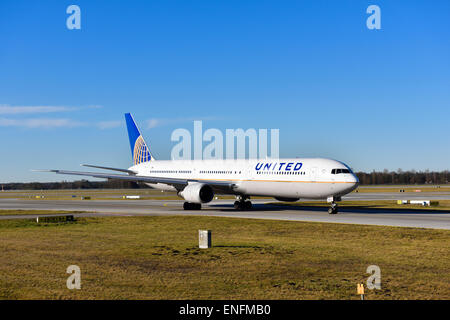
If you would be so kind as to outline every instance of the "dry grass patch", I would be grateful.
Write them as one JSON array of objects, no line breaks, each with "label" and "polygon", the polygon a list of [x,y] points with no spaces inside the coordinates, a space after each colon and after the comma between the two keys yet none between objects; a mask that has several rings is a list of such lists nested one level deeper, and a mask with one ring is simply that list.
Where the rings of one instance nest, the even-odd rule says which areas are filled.
[{"label": "dry grass patch", "polygon": [[[46,224],[40,225],[24,220],[0,221],[0,298],[8,299],[357,299],[356,284],[365,281],[369,275],[365,273],[367,266],[374,264],[380,266],[382,274],[382,291],[368,291],[367,299],[450,299],[449,247],[450,231],[407,228],[261,220],[209,217],[130,217],[80,218],[74,223]],[[82,290],[68,290],[66,286],[66,267],[73,264],[80,266],[82,275]],[[213,237],[213,249],[198,250],[198,229],[211,229]]]}]

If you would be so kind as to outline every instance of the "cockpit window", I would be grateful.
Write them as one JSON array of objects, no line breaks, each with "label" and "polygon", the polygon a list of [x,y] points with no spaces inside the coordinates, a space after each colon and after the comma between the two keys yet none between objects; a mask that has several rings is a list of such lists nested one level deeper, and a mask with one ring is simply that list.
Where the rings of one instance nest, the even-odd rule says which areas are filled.
[{"label": "cockpit window", "polygon": [[348,169],[332,169],[331,174],[337,174],[346,173],[350,173],[352,172]]}]

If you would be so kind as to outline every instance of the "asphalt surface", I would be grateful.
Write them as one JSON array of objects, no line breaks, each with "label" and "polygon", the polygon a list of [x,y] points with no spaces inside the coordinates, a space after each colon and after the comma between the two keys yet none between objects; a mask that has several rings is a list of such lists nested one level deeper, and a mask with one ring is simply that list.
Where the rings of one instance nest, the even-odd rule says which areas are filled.
[{"label": "asphalt surface", "polygon": [[[322,222],[409,227],[444,229],[450,229],[450,212],[383,209],[372,209],[368,208],[352,209],[339,208],[339,213],[335,215],[329,215],[326,208],[321,208],[267,204],[274,200],[252,200],[253,206],[252,211],[235,211],[233,207],[233,200],[216,200],[203,206],[202,210],[196,211],[186,211],[182,209],[183,201],[179,200],[47,200],[43,199],[39,200],[12,199],[0,199],[0,209],[50,210],[81,211],[90,211],[79,216],[110,216],[119,215],[123,216],[144,215],[195,215],[279,220]],[[420,194],[410,193],[406,194],[392,193],[354,193],[344,198],[346,200],[367,200],[420,199],[429,200],[450,199],[450,194],[439,193],[435,194]],[[23,218],[32,218],[38,215],[18,215],[14,216],[0,216],[0,219]]]}]

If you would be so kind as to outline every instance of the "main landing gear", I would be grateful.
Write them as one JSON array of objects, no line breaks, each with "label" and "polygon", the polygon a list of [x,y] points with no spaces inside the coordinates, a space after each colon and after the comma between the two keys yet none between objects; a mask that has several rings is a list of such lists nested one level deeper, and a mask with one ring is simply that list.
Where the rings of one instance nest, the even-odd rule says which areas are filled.
[{"label": "main landing gear", "polygon": [[196,203],[184,202],[183,207],[184,210],[201,210],[201,205],[200,203]]},{"label": "main landing gear", "polygon": [[338,212],[338,204],[335,202],[340,201],[341,201],[341,197],[329,197],[328,199],[327,197],[327,202],[331,203],[330,204],[330,208],[328,209],[328,213],[331,214],[337,214]]},{"label": "main landing gear", "polygon": [[237,210],[249,210],[252,208],[252,204],[251,201],[247,200],[250,198],[248,197],[242,196],[238,196],[236,197],[237,201],[234,202],[234,208]]}]

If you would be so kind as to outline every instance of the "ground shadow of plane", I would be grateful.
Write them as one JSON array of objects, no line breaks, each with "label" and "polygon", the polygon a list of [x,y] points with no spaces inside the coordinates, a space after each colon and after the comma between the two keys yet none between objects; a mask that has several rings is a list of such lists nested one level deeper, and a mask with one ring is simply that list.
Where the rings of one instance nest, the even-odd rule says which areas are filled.
[{"label": "ground shadow of plane", "polygon": [[[359,206],[357,207],[339,207],[339,213],[350,213],[373,214],[435,214],[450,215],[450,211],[446,211],[429,209],[424,210],[418,209],[395,209],[375,208],[368,206]],[[324,207],[308,206],[285,205],[269,204],[264,204],[258,203],[253,205],[250,211],[305,211],[326,212],[328,208]],[[235,211],[233,204],[213,204],[208,206],[221,211],[247,212],[245,211]]]}]

